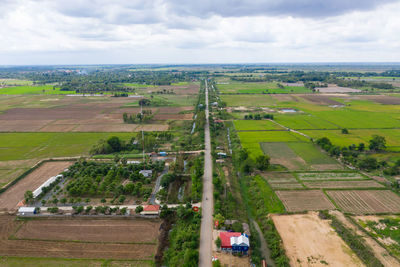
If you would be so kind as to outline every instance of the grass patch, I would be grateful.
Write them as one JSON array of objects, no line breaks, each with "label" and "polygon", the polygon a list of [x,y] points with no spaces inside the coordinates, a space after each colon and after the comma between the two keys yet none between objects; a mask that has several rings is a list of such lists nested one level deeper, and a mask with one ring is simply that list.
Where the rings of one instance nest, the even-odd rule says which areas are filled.
[{"label": "grass patch", "polygon": [[282,130],[285,129],[281,127],[275,123],[271,121],[267,120],[235,120],[234,123],[235,129],[239,131],[259,130]]},{"label": "grass patch", "polygon": [[123,139],[129,139],[134,134],[130,133],[72,133],[68,132],[66,133],[0,133],[0,161],[39,158],[73,156],[86,155],[94,144],[97,144],[100,139],[106,139],[112,136],[117,136]]},{"label": "grass patch", "polygon": [[25,85],[21,86],[17,86],[11,87],[0,88],[0,94],[12,95],[27,94],[75,94],[75,91],[62,91],[61,92],[59,88],[53,88],[53,85],[32,86],[30,85]]}]

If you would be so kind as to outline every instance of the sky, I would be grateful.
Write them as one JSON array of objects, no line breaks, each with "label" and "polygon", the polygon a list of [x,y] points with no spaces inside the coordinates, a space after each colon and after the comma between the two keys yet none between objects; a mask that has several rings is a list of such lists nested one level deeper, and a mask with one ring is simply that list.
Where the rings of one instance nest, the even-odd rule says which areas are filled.
[{"label": "sky", "polygon": [[191,0],[0,0],[0,65],[102,64],[150,64],[253,63],[304,62],[400,62],[400,0]]}]

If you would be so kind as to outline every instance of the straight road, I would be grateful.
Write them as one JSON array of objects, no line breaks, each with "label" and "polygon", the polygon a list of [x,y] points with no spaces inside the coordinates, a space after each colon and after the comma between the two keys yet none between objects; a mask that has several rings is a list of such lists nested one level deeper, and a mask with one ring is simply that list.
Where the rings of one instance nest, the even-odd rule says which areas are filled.
[{"label": "straight road", "polygon": [[202,208],[202,216],[200,238],[199,265],[201,267],[212,267],[212,242],[213,220],[213,195],[212,172],[211,143],[210,140],[209,117],[208,90],[208,84],[206,79],[205,81],[205,102],[206,106],[205,113],[206,120],[205,129],[205,153],[204,170],[203,185]]}]

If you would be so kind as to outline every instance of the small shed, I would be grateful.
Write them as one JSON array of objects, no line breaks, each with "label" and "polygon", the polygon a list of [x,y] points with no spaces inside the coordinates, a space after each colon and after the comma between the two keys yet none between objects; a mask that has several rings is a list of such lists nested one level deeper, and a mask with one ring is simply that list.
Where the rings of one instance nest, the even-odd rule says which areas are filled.
[{"label": "small shed", "polygon": [[165,151],[161,151],[160,153],[159,151],[159,155],[164,157],[168,155],[167,154]]},{"label": "small shed", "polygon": [[148,178],[152,176],[152,170],[142,170],[138,172],[141,174],[146,178]]},{"label": "small shed", "polygon": [[160,212],[160,205],[146,205],[145,207],[144,205],[143,211],[139,214],[144,215],[154,215],[158,216]]},{"label": "small shed", "polygon": [[226,158],[227,156],[227,154],[223,152],[218,152],[217,155],[219,158]]},{"label": "small shed", "polygon": [[28,216],[36,214],[36,208],[34,207],[20,207],[18,210],[18,214],[22,216]]}]

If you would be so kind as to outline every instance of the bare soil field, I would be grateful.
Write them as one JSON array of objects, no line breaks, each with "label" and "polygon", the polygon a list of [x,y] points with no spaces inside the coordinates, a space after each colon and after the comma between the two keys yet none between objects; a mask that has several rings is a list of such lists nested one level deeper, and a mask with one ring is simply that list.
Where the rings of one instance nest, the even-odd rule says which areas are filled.
[{"label": "bare soil field", "polygon": [[273,97],[271,98],[275,99],[280,102],[299,102],[299,100],[297,96],[288,94],[275,94],[271,96]]},{"label": "bare soil field", "polygon": [[398,97],[393,97],[386,95],[367,95],[363,96],[360,96],[361,99],[365,99],[376,102],[381,104],[388,105],[400,105],[400,98]]},{"label": "bare soil field", "polygon": [[90,124],[88,125],[79,125],[75,127],[72,131],[75,132],[133,132],[139,126],[136,124],[116,124],[118,125],[110,124]]},{"label": "bare soil field", "polygon": [[[128,98],[120,98],[106,97],[99,99],[92,100],[85,97],[70,97],[59,100],[57,99],[50,99],[52,103],[58,103],[53,106],[37,107],[23,107],[9,108],[0,113],[0,132],[33,132],[37,131],[44,132],[70,132],[74,131],[81,132],[131,132],[135,130],[136,126],[132,124],[124,124],[122,116],[123,113],[134,114],[140,112],[140,107],[125,107],[135,101]],[[184,114],[179,113],[193,110],[193,106],[184,106],[182,107],[159,107],[145,108],[145,110],[151,110],[157,120],[164,121],[169,119],[176,120],[192,120],[192,113]],[[46,100],[42,98],[38,101]],[[68,99],[74,99],[74,101]]]},{"label": "bare soil field", "polygon": [[329,85],[328,87],[324,87],[314,88],[317,90],[321,93],[342,93],[357,92],[361,92],[361,90],[352,88],[345,87],[341,87],[334,85]]},{"label": "bare soil field", "polygon": [[341,105],[343,104],[339,102],[332,99],[331,100],[331,96],[323,95],[302,95],[301,97],[312,103],[320,105]]},{"label": "bare soil field", "polygon": [[358,214],[388,213],[400,213],[400,197],[394,193],[388,190],[350,190],[348,191],[327,191],[327,193],[343,211]]},{"label": "bare soil field", "polygon": [[18,239],[53,240],[65,241],[66,240],[73,241],[77,240],[81,241],[100,242],[136,243],[157,243],[158,232],[161,224],[161,220],[133,219],[120,220],[108,219],[40,219],[28,221],[24,223],[14,236]]},{"label": "bare soil field", "polygon": [[300,190],[296,191],[276,191],[277,195],[284,205],[287,211],[292,212],[304,211],[315,210],[324,210],[335,209],[334,205],[330,202],[323,192],[319,190]]},{"label": "bare soil field", "polygon": [[135,130],[136,131],[167,131],[169,127],[168,125],[160,124],[147,124],[143,125],[139,125]]},{"label": "bare soil field", "polygon": [[380,184],[373,180],[363,180],[361,181],[322,181],[308,182],[304,182],[304,185],[309,188],[380,188],[385,187],[381,184]]},{"label": "bare soil field", "polygon": [[[115,241],[109,243],[95,242],[83,242],[53,241],[9,239],[18,229],[24,223],[21,221],[17,221],[15,216],[6,216],[0,216],[0,255],[5,256],[43,257],[81,258],[119,259],[146,259],[153,260],[157,248],[157,244],[150,244],[119,243]],[[116,236],[120,236],[127,233],[126,229],[118,228],[124,233],[120,233]],[[156,233],[144,233],[140,233],[145,236],[149,234],[153,237]],[[81,233],[80,239],[85,240],[85,234]],[[112,222],[118,225],[117,220]],[[41,231],[45,233],[45,229]]]},{"label": "bare soil field", "polygon": [[53,176],[58,174],[72,164],[72,162],[66,161],[55,161],[53,162],[46,162],[25,177],[0,195],[0,209],[12,210],[17,208],[17,203],[24,199],[24,193],[28,190],[34,191],[37,188],[48,179]]},{"label": "bare soil field", "polygon": [[364,266],[360,259],[350,249],[331,227],[328,220],[321,220],[316,212],[306,214],[286,215],[273,215],[271,216],[282,239],[286,254],[290,260],[290,265],[294,266]]},{"label": "bare soil field", "polygon": [[192,112],[187,114],[156,114],[154,117],[155,120],[192,120],[193,116]]}]

